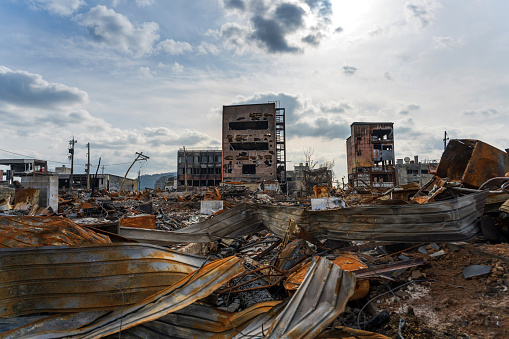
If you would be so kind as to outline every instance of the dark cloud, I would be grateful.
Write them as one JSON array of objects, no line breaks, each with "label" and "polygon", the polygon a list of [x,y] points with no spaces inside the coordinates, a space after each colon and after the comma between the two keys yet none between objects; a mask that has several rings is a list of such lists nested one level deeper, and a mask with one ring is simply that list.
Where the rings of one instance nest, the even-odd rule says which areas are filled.
[{"label": "dark cloud", "polygon": [[404,111],[400,111],[399,114],[402,115],[408,115],[410,112],[407,110],[402,110]]},{"label": "dark cloud", "polygon": [[22,107],[53,108],[59,108],[83,104],[89,101],[87,93],[76,88],[66,86],[61,84],[49,83],[42,79],[41,75],[29,73],[24,71],[13,71],[6,67],[0,66],[0,103],[10,104]]},{"label": "dark cloud", "polygon": [[410,104],[409,106],[408,104],[408,109],[411,110],[418,110],[420,109],[420,105],[414,104]]},{"label": "dark cloud", "polygon": [[359,69],[353,66],[343,66],[343,73],[350,76],[355,74],[358,70]]},{"label": "dark cloud", "polygon": [[302,37],[302,41],[313,46],[318,46],[320,43],[323,37],[323,35],[319,33],[315,34],[311,34],[303,38]]},{"label": "dark cloud", "polygon": [[252,34],[251,38],[259,42],[266,47],[269,52],[274,53],[279,53],[283,52],[296,53],[300,51],[300,49],[296,47],[289,46],[287,40],[286,42],[285,33],[286,33],[277,20],[273,19],[265,19],[260,16],[256,16],[251,19],[255,30]]},{"label": "dark cloud", "polygon": [[224,3],[225,7],[229,9],[237,9],[241,11],[243,11],[246,9],[246,5],[243,0],[225,0]]},{"label": "dark cloud", "polygon": [[392,80],[390,81],[394,80],[392,76],[389,72],[385,72],[384,75],[384,77],[388,80]]},{"label": "dark cloud", "polygon": [[285,31],[292,32],[302,27],[304,23],[303,20],[303,16],[305,13],[303,9],[293,4],[283,3],[276,8],[275,15],[276,17]]},{"label": "dark cloud", "polygon": [[344,29],[341,27],[337,27],[335,30],[336,33],[339,33],[343,31]]}]

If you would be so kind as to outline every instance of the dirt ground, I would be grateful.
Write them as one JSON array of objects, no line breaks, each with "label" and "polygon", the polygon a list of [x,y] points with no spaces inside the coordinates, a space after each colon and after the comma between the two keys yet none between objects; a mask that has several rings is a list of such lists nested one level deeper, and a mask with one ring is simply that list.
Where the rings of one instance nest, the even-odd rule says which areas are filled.
[{"label": "dirt ground", "polygon": [[[373,282],[370,297],[381,294],[404,283],[409,284],[372,301],[370,307],[372,315],[385,309],[390,313],[389,321],[373,331],[395,338],[399,338],[398,329],[401,318],[406,323],[401,332],[404,338],[509,338],[509,296],[508,292],[509,280],[509,243],[499,244],[471,243],[469,244],[439,244],[440,249],[446,253],[435,258],[428,255],[438,251],[427,246],[428,254],[424,254],[414,250],[404,254],[411,258],[420,257],[426,259],[426,264],[409,270],[397,277],[395,282]],[[462,273],[463,269],[470,265],[491,265],[491,273],[466,279]],[[363,305],[359,300],[356,305]]]}]

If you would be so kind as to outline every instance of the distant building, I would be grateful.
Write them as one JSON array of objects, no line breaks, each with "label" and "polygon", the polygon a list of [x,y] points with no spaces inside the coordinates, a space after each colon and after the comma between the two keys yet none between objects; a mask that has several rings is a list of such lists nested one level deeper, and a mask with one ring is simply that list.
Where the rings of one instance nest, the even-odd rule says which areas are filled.
[{"label": "distant building", "polygon": [[426,183],[432,178],[434,177],[434,173],[438,165],[438,161],[436,160],[419,162],[418,156],[414,156],[414,159],[412,160],[408,157],[401,159],[397,159],[396,165],[396,169],[398,180],[398,185],[403,185],[415,182],[421,186]]},{"label": "distant building", "polygon": [[326,167],[321,167],[317,169],[311,169],[307,163],[301,163],[298,165],[294,165],[294,170],[287,173],[287,179],[288,195],[295,197],[306,197],[310,196],[314,193],[313,188],[315,186],[325,186],[330,190],[332,187],[332,170]]},{"label": "distant building", "polygon": [[[105,189],[109,191],[120,191],[121,187],[123,191],[137,191],[139,184],[137,179],[124,178],[121,176],[110,174],[90,174],[90,189],[94,188],[96,190]],[[70,173],[67,167],[64,166],[60,167],[56,167],[55,169],[58,176],[58,187],[61,189],[68,189],[70,182]],[[73,174],[73,189],[80,190],[87,190],[87,174]],[[122,185],[122,181],[124,181],[123,188]]]},{"label": "distant building", "polygon": [[256,104],[223,106],[222,148],[223,154],[222,174],[224,182],[248,182],[277,181],[284,184],[286,177],[285,122],[285,109],[276,107],[276,103],[266,103],[264,104]]},{"label": "distant building", "polygon": [[186,180],[188,188],[197,187],[217,186],[222,182],[221,169],[221,158],[222,152],[218,149],[193,149],[183,148],[178,150],[177,157],[177,186],[178,190],[186,188]]},{"label": "distant building", "polygon": [[396,176],[394,162],[394,147],[393,122],[354,122],[351,126],[351,136],[346,139],[348,174],[348,181],[349,185],[355,188],[376,189],[384,189],[396,186]]}]

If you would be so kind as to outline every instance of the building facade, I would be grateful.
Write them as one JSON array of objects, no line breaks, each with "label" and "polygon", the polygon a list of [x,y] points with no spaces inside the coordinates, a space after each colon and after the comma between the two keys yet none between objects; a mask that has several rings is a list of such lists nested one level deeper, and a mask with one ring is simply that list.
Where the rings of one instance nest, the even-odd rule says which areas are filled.
[{"label": "building facade", "polygon": [[402,159],[397,159],[396,164],[396,171],[398,179],[398,185],[403,185],[411,183],[418,183],[421,187],[426,183],[433,178],[438,165],[438,160],[427,160],[420,163],[418,156],[414,156],[414,159],[411,161],[409,157]]},{"label": "building facade", "polygon": [[221,150],[209,149],[193,149],[181,148],[177,154],[177,189],[181,190],[186,188],[186,180],[187,182],[187,188],[198,187],[218,186],[222,181],[221,170],[221,157],[222,153]]},{"label": "building facade", "polygon": [[351,136],[346,139],[348,175],[348,182],[350,186],[355,188],[376,189],[386,189],[396,186],[396,176],[394,160],[394,147],[393,122],[354,122],[351,126]]},{"label": "building facade", "polygon": [[222,182],[251,182],[274,181],[284,184],[286,180],[285,124],[285,109],[277,107],[275,103],[268,103],[264,104],[258,104],[223,106],[222,147]]}]

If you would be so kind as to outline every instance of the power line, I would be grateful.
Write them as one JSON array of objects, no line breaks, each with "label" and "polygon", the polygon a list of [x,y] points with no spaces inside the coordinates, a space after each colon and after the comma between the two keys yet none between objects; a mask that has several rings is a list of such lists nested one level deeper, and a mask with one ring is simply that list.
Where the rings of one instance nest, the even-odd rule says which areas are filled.
[{"label": "power line", "polygon": [[[2,151],[8,153],[13,154],[24,157],[31,158],[36,158],[36,157],[28,155],[18,153],[10,151],[4,150],[5,149],[0,149],[0,151]],[[68,161],[62,161],[46,160],[48,162],[58,163],[59,164],[65,163]]]}]

